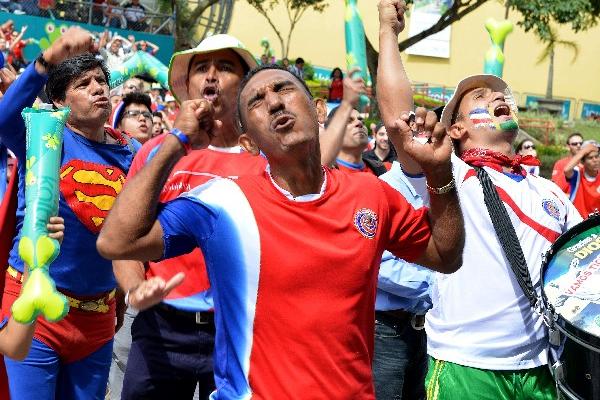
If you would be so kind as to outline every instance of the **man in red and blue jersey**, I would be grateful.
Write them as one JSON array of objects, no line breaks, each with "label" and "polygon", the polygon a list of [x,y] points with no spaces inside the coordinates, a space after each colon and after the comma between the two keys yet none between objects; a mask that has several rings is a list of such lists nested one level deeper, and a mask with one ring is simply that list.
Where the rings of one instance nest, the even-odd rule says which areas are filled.
[{"label": "man in red and blue jersey", "polygon": [[[214,333],[213,300],[203,258],[197,248],[190,254],[156,263],[150,262],[145,270],[141,262],[119,261],[114,264],[116,277],[127,292],[130,306],[144,311],[137,315],[132,331],[133,338],[121,394],[124,399],[173,396],[180,398],[191,398],[197,383],[201,398],[207,398],[214,388],[212,368]],[[171,173],[160,195],[160,202],[167,202],[216,176],[227,177],[262,174],[266,167],[266,158],[253,156],[238,145],[239,131],[234,127],[237,89],[245,73],[257,64],[253,57],[238,40],[228,35],[216,35],[206,39],[194,49],[175,54],[171,63],[170,82],[173,94],[180,102],[190,99],[206,99],[214,105],[216,117],[223,122],[220,135],[213,138],[208,148],[192,151],[178,162]],[[323,135],[328,141],[325,147],[332,148],[336,145],[336,138],[343,130],[343,120],[364,89],[364,81],[356,80],[345,80],[346,93],[338,119]],[[134,160],[129,176],[135,175],[154,154],[167,135],[161,135],[144,145]],[[137,293],[156,284],[167,282],[164,302],[149,308],[149,302],[139,302]]]},{"label": "man in red and blue jersey", "polygon": [[[321,166],[317,114],[309,91],[303,82],[290,72],[277,66],[264,66],[252,71],[243,81],[238,95],[238,119],[241,131],[240,144],[253,155],[265,154],[270,166],[262,175],[227,179],[215,178],[162,206],[157,201],[173,166],[190,150],[190,144],[207,147],[211,137],[219,135],[220,121],[215,120],[213,107],[207,100],[184,101],[173,131],[165,139],[153,158],[128,184],[112,210],[96,246],[106,258],[152,260],[182,255],[199,246],[204,256],[213,294],[217,332],[215,366],[216,389],[211,399],[275,398],[279,399],[303,397],[338,399],[374,399],[371,365],[372,360],[375,289],[382,252],[385,248],[405,259],[419,262],[445,272],[453,272],[460,262],[463,239],[463,220],[456,194],[451,190],[432,197],[430,209],[415,210],[400,193],[370,174],[350,175]],[[425,146],[406,138],[406,148],[421,163],[433,191],[453,183],[450,161],[451,142],[438,134]],[[165,284],[138,293],[140,301],[162,294]]]}]

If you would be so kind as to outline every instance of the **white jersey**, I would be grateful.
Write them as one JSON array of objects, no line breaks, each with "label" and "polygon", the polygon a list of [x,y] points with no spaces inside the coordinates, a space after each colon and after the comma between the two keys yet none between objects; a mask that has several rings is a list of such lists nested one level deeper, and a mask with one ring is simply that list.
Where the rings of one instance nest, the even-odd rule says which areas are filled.
[{"label": "white jersey", "polygon": [[[432,292],[433,309],[427,313],[426,328],[428,339],[428,353],[435,358],[471,367],[494,370],[509,370],[533,368],[547,363],[547,333],[541,318],[532,311],[527,298],[516,280],[497,237],[484,202],[483,191],[474,169],[453,155],[453,170],[465,223],[466,240],[463,255],[463,265],[457,272],[448,275],[437,273]],[[505,206],[518,236],[536,292],[540,293],[542,255],[561,234],[581,221],[579,213],[560,189],[551,181],[529,174],[520,181],[493,169],[485,167]],[[420,194],[427,198],[424,178],[412,178],[411,181]]]}]

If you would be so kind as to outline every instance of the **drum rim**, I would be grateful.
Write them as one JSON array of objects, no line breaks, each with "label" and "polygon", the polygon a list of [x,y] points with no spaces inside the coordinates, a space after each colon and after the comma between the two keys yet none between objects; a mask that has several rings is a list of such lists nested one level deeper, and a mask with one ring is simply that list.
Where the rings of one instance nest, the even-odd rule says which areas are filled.
[{"label": "drum rim", "polygon": [[557,389],[560,394],[565,395],[569,397],[570,398],[566,400],[585,400],[585,399],[579,396],[570,386],[564,379],[560,380],[559,379],[555,379],[555,384],[556,382]]},{"label": "drum rim", "polygon": [[600,337],[587,332],[580,328],[572,324],[564,318],[558,313],[558,318],[556,322],[556,326],[560,332],[564,334],[566,337],[589,350],[593,351],[600,354]]},{"label": "drum rim", "polygon": [[[600,352],[600,337],[587,332],[571,323],[557,311],[547,297],[544,290],[545,274],[551,261],[554,257],[556,249],[561,247],[576,236],[582,232],[600,225],[600,214],[592,214],[587,219],[572,227],[564,233],[553,243],[548,251],[544,255],[542,264],[541,283],[541,297],[544,308],[551,311],[554,316],[554,320],[560,331],[570,339],[583,346],[595,352]],[[589,342],[584,341],[578,337],[572,332],[583,333],[586,338]]]},{"label": "drum rim", "polygon": [[[568,396],[568,399],[564,400],[586,400],[578,394],[571,386],[563,374],[558,378],[555,368],[557,362],[562,369],[566,367],[564,363],[560,358],[556,359],[553,352],[549,352],[548,355],[549,365],[552,377],[555,382],[558,393]],[[574,339],[571,336],[565,333],[565,334],[570,340]],[[577,344],[582,345],[578,340],[574,340]],[[561,328],[560,330],[562,333],[563,331]],[[586,348],[588,347],[584,345]]]},{"label": "drum rim", "polygon": [[[561,235],[559,237],[551,246],[547,253],[547,254],[554,255],[555,249],[558,247],[562,247],[564,244],[583,231],[590,229],[599,225],[600,223],[600,214],[589,215],[591,216],[578,224],[572,227]],[[550,260],[543,263],[543,272],[547,269],[548,264]]]}]

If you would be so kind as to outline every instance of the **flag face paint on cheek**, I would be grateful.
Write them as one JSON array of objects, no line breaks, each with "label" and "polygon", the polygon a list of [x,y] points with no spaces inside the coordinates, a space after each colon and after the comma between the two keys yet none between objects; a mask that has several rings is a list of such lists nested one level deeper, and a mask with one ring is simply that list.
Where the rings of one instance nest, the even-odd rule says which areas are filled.
[{"label": "flag face paint on cheek", "polygon": [[469,112],[469,117],[471,121],[476,129],[485,128],[493,129],[497,129],[497,128],[490,114],[487,109],[481,108],[476,108]]}]

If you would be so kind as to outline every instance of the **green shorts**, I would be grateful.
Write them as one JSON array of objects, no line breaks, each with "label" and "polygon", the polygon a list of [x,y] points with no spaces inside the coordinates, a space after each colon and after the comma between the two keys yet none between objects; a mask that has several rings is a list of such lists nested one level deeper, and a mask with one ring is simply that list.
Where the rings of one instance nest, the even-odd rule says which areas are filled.
[{"label": "green shorts", "polygon": [[430,358],[428,374],[426,380],[427,400],[557,400],[557,393],[554,381],[547,366],[541,366],[536,368],[521,370],[486,370],[463,366],[449,362]]}]

